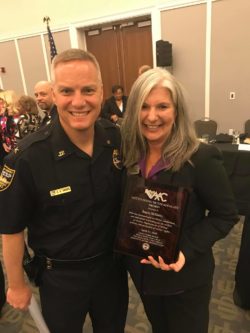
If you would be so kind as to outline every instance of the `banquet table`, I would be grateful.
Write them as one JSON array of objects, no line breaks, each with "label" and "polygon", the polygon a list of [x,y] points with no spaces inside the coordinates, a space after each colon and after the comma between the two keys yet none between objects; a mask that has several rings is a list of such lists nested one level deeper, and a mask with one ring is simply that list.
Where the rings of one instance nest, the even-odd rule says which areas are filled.
[{"label": "banquet table", "polygon": [[234,145],[230,143],[215,143],[215,146],[221,151],[223,155],[225,168],[229,177],[236,200],[239,212],[239,214],[245,216],[250,215],[250,151],[242,150],[238,150],[238,145]]}]

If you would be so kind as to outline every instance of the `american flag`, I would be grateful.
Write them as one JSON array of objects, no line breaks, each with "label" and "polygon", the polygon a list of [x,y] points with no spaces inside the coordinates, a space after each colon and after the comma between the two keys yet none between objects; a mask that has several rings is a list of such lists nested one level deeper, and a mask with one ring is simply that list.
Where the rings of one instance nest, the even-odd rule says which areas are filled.
[{"label": "american flag", "polygon": [[47,24],[48,37],[49,41],[50,49],[51,62],[53,59],[57,54],[57,52],[55,44],[52,33],[51,32],[49,25]]}]

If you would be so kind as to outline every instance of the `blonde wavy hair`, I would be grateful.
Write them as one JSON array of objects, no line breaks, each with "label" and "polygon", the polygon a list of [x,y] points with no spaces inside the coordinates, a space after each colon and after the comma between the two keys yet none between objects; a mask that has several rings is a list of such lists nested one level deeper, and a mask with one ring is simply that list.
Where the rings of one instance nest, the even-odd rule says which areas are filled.
[{"label": "blonde wavy hair", "polygon": [[10,112],[10,113],[14,115],[14,114],[18,114],[18,111],[16,107],[15,108],[16,102],[18,98],[17,94],[12,90],[5,90],[0,92],[0,99],[4,101],[5,105],[5,109],[6,107]]}]

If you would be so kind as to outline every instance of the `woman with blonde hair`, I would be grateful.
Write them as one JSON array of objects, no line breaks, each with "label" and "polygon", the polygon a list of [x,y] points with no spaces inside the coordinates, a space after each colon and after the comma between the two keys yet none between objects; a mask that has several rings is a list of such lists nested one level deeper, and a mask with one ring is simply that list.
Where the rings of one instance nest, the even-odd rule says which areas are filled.
[{"label": "woman with blonde hair", "polygon": [[18,114],[18,112],[16,108],[15,109],[15,104],[17,97],[16,93],[12,90],[5,90],[7,91],[0,92],[0,99],[4,100],[4,105],[2,109],[1,121],[0,125],[1,129],[1,133],[2,145],[6,154],[8,154],[16,145],[16,140],[15,136],[16,126],[15,118],[17,118]]},{"label": "woman with blonde hair", "polygon": [[[124,165],[127,169],[126,186],[123,207],[127,207],[134,198],[129,193],[142,193],[142,200],[138,200],[137,208],[141,204],[143,208],[135,223],[141,228],[131,235],[129,241],[136,239],[136,245],[146,251],[138,258],[131,256],[126,256],[127,267],[143,302],[146,313],[151,324],[154,333],[182,333],[187,331],[194,333],[207,333],[209,318],[209,302],[211,293],[214,268],[214,262],[212,247],[216,241],[226,236],[230,230],[238,220],[237,211],[229,181],[224,167],[221,153],[212,145],[201,143],[197,139],[192,125],[189,119],[183,88],[173,75],[164,69],[156,68],[147,71],[139,76],[133,85],[128,100],[126,115],[122,124],[123,152]],[[161,195],[167,188],[179,190],[185,188],[189,194],[178,241],[176,258],[167,259],[161,254],[163,238],[158,229],[162,229],[166,234],[171,233],[171,225],[175,223],[171,219],[165,224],[168,205],[161,218],[159,213],[167,196],[162,198],[162,202],[157,204],[155,200],[151,207],[145,204],[149,200],[146,194],[149,188],[159,189],[158,202]],[[150,252],[155,244],[159,245],[154,252]],[[129,211],[133,213],[133,208],[129,207]],[[165,243],[166,248],[170,245]]]}]

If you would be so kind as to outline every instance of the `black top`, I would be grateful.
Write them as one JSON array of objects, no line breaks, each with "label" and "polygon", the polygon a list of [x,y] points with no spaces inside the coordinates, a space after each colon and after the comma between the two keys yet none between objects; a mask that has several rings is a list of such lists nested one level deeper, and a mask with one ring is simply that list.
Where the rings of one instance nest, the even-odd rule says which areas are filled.
[{"label": "black top", "polygon": [[5,166],[0,177],[0,205],[1,217],[0,232],[4,234],[11,234],[20,232],[28,226],[29,246],[38,254],[42,254],[52,258],[61,259],[79,259],[95,255],[105,251],[111,251],[120,207],[120,180],[121,172],[119,160],[120,135],[116,127],[109,122],[100,121],[96,122],[95,131],[93,157],[89,156],[77,148],[69,139],[60,125],[59,120],[55,119],[51,124],[21,140],[18,146],[19,150],[9,154],[5,161]]},{"label": "black top", "polygon": [[123,117],[126,110],[127,100],[127,96],[122,96],[123,107],[122,112],[119,108],[116,103],[115,97],[113,96],[111,97],[105,101],[105,102],[102,109],[101,116],[102,117],[106,119],[111,120],[111,116],[113,115],[117,115],[120,119],[121,118]]},{"label": "black top", "polygon": [[250,151],[238,150],[238,145],[227,143],[215,143],[215,146],[221,150],[223,155],[225,167],[229,177],[236,200],[238,208],[240,215],[250,215],[250,155]]},{"label": "black top", "polygon": [[166,184],[188,188],[192,190],[188,203],[185,217],[183,224],[179,248],[184,254],[186,262],[183,268],[177,273],[173,271],[163,271],[155,268],[150,265],[143,265],[139,263],[139,259],[128,257],[128,267],[131,275],[138,289],[142,292],[149,294],[162,295],[175,293],[208,283],[212,281],[214,266],[214,261],[212,251],[213,244],[218,240],[226,236],[235,223],[238,221],[237,210],[233,194],[223,163],[222,155],[217,148],[211,145],[201,144],[198,150],[192,157],[191,163],[185,163],[183,167],[177,172],[170,170],[163,170],[154,176],[152,180],[160,184]]},{"label": "black top", "polygon": [[42,110],[44,114],[44,116],[41,120],[40,124],[40,128],[44,127],[44,126],[48,125],[48,124],[56,119],[58,114],[57,110],[57,106],[54,104],[49,112],[48,112],[44,110]]},{"label": "black top", "polygon": [[24,113],[26,114],[22,114],[18,119],[17,126],[16,124],[17,128],[15,135],[17,139],[21,139],[25,137],[27,135],[36,131],[37,131],[40,126],[40,117],[36,114],[28,113]]},{"label": "black top", "polygon": [[50,111],[50,116],[53,121],[57,116],[58,112],[57,111],[57,106],[55,105],[53,105]]}]

